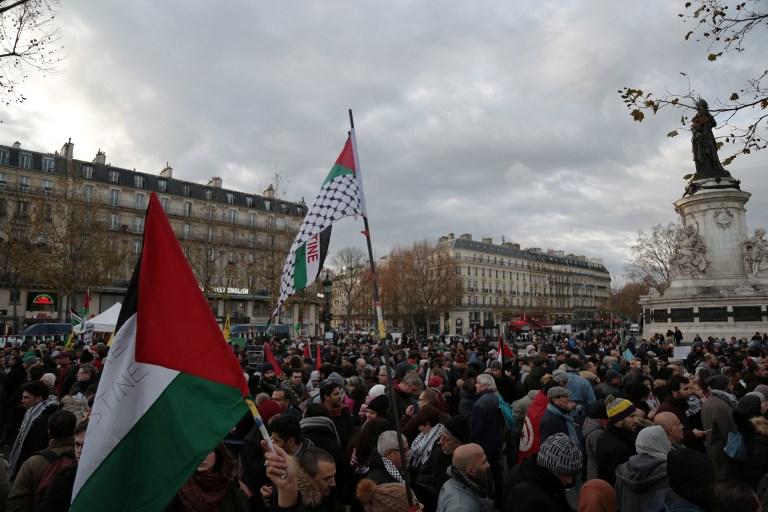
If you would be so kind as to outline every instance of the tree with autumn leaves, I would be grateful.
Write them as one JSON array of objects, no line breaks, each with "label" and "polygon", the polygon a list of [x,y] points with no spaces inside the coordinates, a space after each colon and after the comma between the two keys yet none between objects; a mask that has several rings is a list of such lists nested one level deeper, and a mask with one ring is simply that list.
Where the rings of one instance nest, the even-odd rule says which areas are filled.
[{"label": "tree with autumn leaves", "polygon": [[462,285],[456,271],[456,264],[448,250],[428,241],[419,241],[410,246],[394,249],[379,269],[379,279],[382,305],[386,320],[400,320],[409,323],[415,333],[420,322],[424,325],[428,335],[431,320],[439,318],[447,311],[456,307],[460,302],[463,295]]}]

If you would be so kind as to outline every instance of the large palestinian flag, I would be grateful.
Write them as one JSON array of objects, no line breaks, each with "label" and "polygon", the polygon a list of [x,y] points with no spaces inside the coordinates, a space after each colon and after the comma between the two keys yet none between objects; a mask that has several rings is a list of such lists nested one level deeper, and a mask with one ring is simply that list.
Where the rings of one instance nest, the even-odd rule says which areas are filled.
[{"label": "large palestinian flag", "polygon": [[350,135],[335,164],[327,176],[315,201],[303,221],[286,260],[281,277],[279,298],[272,316],[276,317],[281,306],[290,296],[313,283],[322,269],[330,239],[332,224],[344,217],[366,214],[362,192],[362,185],[359,174],[352,135]]},{"label": "large palestinian flag", "polygon": [[117,511],[150,511],[163,510],[202,460],[248,411],[243,398],[249,393],[242,371],[231,349],[227,345],[154,193],[150,197],[146,218],[143,249],[126,294],[95,399],[73,490],[72,511],[81,512],[107,509]]}]

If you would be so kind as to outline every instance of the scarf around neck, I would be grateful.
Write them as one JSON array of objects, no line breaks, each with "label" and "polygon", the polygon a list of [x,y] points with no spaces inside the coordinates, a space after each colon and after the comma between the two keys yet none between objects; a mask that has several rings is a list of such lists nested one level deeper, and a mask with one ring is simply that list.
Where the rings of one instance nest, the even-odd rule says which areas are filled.
[{"label": "scarf around neck", "polygon": [[482,498],[487,498],[490,494],[490,484],[488,480],[482,481],[475,479],[451,465],[448,469],[447,472],[450,477],[465,485]]},{"label": "scarf around neck", "polygon": [[730,405],[731,409],[735,409],[737,404],[737,398],[732,394],[722,390],[710,389],[712,396],[716,396],[720,398]]},{"label": "scarf around neck", "polygon": [[178,498],[185,510],[193,512],[204,512],[214,510],[218,510],[229,487],[229,480],[220,473],[202,473],[196,472],[182,487],[178,493]]},{"label": "scarf around neck", "polygon": [[444,424],[438,423],[437,425],[433,426],[429,432],[425,433],[421,433],[416,437],[411,445],[411,466],[415,468],[421,467],[423,465],[427,462],[437,441],[445,430]]},{"label": "scarf around neck", "polygon": [[568,436],[578,445],[580,445],[580,439],[575,427],[575,424],[573,418],[565,413],[553,404],[549,403],[547,406],[547,411],[553,414],[562,418],[566,421],[568,432]]},{"label": "scarf around neck", "polygon": [[9,478],[12,480],[15,476],[18,469],[19,458],[25,441],[28,434],[34,424],[46,408],[51,405],[59,406],[59,399],[54,395],[50,395],[46,399],[30,408],[26,412],[17,437],[14,443],[9,459]]},{"label": "scarf around neck", "polygon": [[385,457],[381,457],[381,460],[385,469],[389,475],[399,483],[405,484],[405,481],[399,470],[392,461]]}]

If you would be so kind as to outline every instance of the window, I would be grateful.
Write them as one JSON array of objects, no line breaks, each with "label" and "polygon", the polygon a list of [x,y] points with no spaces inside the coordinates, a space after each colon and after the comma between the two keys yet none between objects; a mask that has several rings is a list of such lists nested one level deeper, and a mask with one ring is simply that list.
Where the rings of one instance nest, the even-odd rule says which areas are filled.
[{"label": "window", "polygon": [[188,217],[191,216],[192,212],[192,203],[188,201],[184,202],[183,210],[183,214]]},{"label": "window", "polygon": [[134,220],[134,231],[137,233],[142,233],[144,229],[144,218],[142,217],[136,217]]},{"label": "window", "polygon": [[135,193],[135,207],[138,209],[144,209],[145,207],[145,196],[146,195],[137,193],[136,195]]},{"label": "window", "polygon": [[118,190],[113,189],[111,190],[110,191],[110,205],[114,207],[115,207],[119,206],[120,198],[120,191]]},{"label": "window", "polygon": [[237,211],[233,209],[230,209],[229,212],[229,222],[232,224],[236,224],[237,222]]},{"label": "window", "polygon": [[30,177],[26,176],[19,176],[19,183],[18,181],[19,190],[26,192],[29,190],[31,181]]},{"label": "window", "polygon": [[43,218],[45,222],[52,222],[53,220],[53,212],[52,205],[50,204],[44,204],[42,214],[43,212]]},{"label": "window", "polygon": [[81,170],[81,171],[83,178],[88,179],[93,179],[93,167],[89,165],[82,165]]},{"label": "window", "polygon": [[206,200],[212,200],[213,194],[212,190],[208,189],[206,190],[205,191],[205,196]]},{"label": "window", "polygon": [[134,175],[134,186],[137,188],[143,188],[144,186],[144,177],[139,175]]},{"label": "window", "polygon": [[93,185],[85,185],[83,189],[83,197],[85,201],[92,201],[93,197],[94,188]]},{"label": "window", "polygon": [[252,227],[256,227],[257,219],[256,213],[250,213],[249,216],[249,226]]},{"label": "window", "polygon": [[109,181],[114,183],[118,183],[119,181],[119,172],[115,170],[110,170],[109,175]]},{"label": "window", "polygon": [[8,150],[4,148],[0,148],[0,165],[9,165],[9,158],[10,154]]},{"label": "window", "polygon": [[20,153],[19,156],[19,166],[23,168],[30,169],[32,168],[32,155],[29,153]]},{"label": "window", "polygon": [[0,198],[0,218],[6,218],[7,216],[7,200],[4,198]]},{"label": "window", "polygon": [[161,192],[165,192],[167,189],[167,181],[164,179],[159,179],[158,182],[158,190]]},{"label": "window", "polygon": [[46,179],[42,181],[43,185],[43,192],[45,196],[49,196],[52,194],[53,188],[53,184],[51,180],[47,179]]},{"label": "window", "polygon": [[55,168],[55,161],[53,157],[43,157],[42,160],[42,170],[45,172],[50,173],[54,172]]},{"label": "window", "polygon": [[227,192],[226,195],[227,203],[231,205],[234,204],[234,194],[230,192]]},{"label": "window", "polygon": [[216,212],[215,207],[212,206],[208,208],[208,219],[211,220],[215,220],[216,214]]},{"label": "window", "polygon": [[142,246],[142,241],[141,239],[137,239],[133,241],[133,254],[136,256],[140,255]]},{"label": "window", "polygon": [[254,203],[253,197],[248,196],[247,198],[246,196],[246,204],[249,208],[253,207]]},{"label": "window", "polygon": [[169,198],[165,197],[164,197],[160,199],[162,208],[165,212],[167,212],[169,208]]},{"label": "window", "polygon": [[16,201],[16,208],[15,217],[19,219],[24,220],[28,218],[29,214],[29,202],[25,201]]},{"label": "window", "polygon": [[5,173],[4,172],[0,172],[0,188],[4,188],[6,186],[7,182],[7,177]]},{"label": "window", "polygon": [[257,238],[256,233],[251,232],[250,234],[249,232],[249,244],[250,248],[255,248]]},{"label": "window", "polygon": [[183,227],[183,235],[182,233],[183,239],[189,239],[191,230],[191,228],[190,224],[184,224]]},{"label": "window", "polygon": [[207,239],[209,242],[214,240],[214,228],[209,226],[207,229]]},{"label": "window", "polygon": [[190,195],[190,186],[188,185],[184,185],[182,191],[182,192],[184,196],[189,197]]},{"label": "window", "polygon": [[119,226],[119,215],[115,213],[111,213],[110,216],[110,229],[113,230],[117,230]]},{"label": "window", "polygon": [[265,206],[265,210],[270,211],[271,209],[271,202],[269,200],[265,200],[264,202]]}]

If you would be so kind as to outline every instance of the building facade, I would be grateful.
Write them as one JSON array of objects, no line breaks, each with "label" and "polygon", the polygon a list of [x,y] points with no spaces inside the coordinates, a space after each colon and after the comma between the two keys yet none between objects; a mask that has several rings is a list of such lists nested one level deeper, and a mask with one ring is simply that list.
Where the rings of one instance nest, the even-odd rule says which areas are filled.
[{"label": "building facade", "polygon": [[519,244],[508,242],[495,244],[491,238],[484,238],[480,241],[473,240],[469,233],[456,237],[452,233],[440,238],[439,244],[449,251],[455,261],[456,271],[462,281],[463,297],[460,305],[444,313],[440,332],[453,335],[479,333],[498,335],[511,320],[525,316],[550,324],[571,324],[575,330],[596,326],[600,320],[600,311],[609,298],[610,275],[601,260],[553,250],[543,251],[538,248],[521,249]]},{"label": "building facade", "polygon": [[[0,253],[6,268],[0,270],[0,332],[14,332],[33,322],[66,320],[70,307],[78,311],[82,306],[82,291],[89,289],[91,301],[89,314],[98,314],[121,300],[141,250],[145,214],[150,194],[156,193],[193,270],[219,322],[229,315],[233,323],[265,323],[275,302],[280,273],[288,251],[307,209],[306,205],[277,199],[271,186],[259,195],[224,188],[222,178],[214,177],[204,184],[177,179],[168,165],[157,174],[139,172],[110,165],[101,151],[90,161],[74,159],[74,145],[70,140],[58,152],[50,153],[28,150],[18,143],[0,147]],[[86,212],[90,231],[80,237],[94,237],[98,242],[94,247],[108,246],[110,254],[120,254],[119,262],[105,270],[102,275],[65,288],[59,283],[45,281],[38,272],[25,272],[23,262],[13,264],[13,240],[21,236],[34,236],[40,232],[55,232],[45,227],[45,223],[60,228],[63,222],[77,223],[76,211]],[[306,334],[319,334],[319,300],[311,288],[286,306],[281,321]],[[36,265],[45,266],[45,260],[36,260]]]}]

